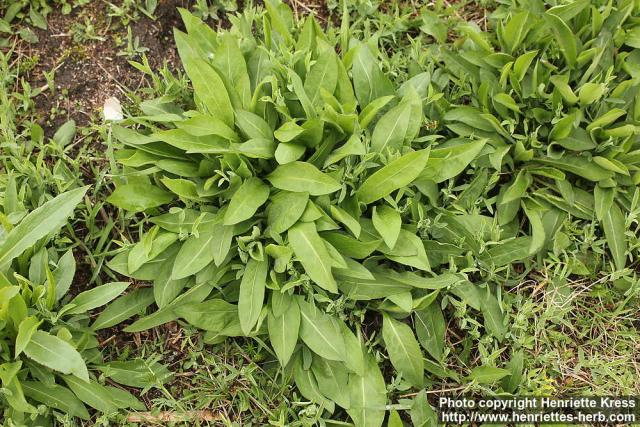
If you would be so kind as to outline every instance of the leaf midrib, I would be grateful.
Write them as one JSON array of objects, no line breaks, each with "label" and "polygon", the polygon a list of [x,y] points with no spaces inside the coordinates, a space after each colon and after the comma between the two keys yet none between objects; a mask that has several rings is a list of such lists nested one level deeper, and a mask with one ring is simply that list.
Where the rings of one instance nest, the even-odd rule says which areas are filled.
[{"label": "leaf midrib", "polygon": [[414,358],[411,357],[409,352],[403,341],[400,337],[397,330],[395,325],[390,321],[388,323],[392,332],[402,349],[408,360],[409,363],[415,371],[419,371],[419,366],[416,365],[415,362]]},{"label": "leaf midrib", "polygon": [[317,261],[321,268],[324,276],[323,281],[332,282],[332,278],[331,269],[328,269],[319,253],[316,249],[312,243],[308,238],[305,231],[298,229],[293,232],[297,232],[314,254]]},{"label": "leaf midrib", "polygon": [[307,315],[304,311],[305,310],[300,310],[302,315],[305,319],[308,325],[309,326],[314,330],[315,330],[318,335],[326,342],[326,345],[332,349],[338,357],[341,357],[341,352],[336,348],[332,345],[331,340],[328,339],[315,324]]},{"label": "leaf midrib", "polygon": [[[391,138],[395,133],[396,132],[394,132],[400,121],[400,120],[404,118],[405,114],[403,114],[404,112],[405,106],[400,110],[400,109],[396,110],[398,111],[396,120],[393,125],[390,131],[388,132],[383,144],[379,149],[380,153],[381,152],[385,149],[389,142]],[[406,134],[406,130],[405,128],[405,132]],[[407,125],[408,127],[408,122]]]}]

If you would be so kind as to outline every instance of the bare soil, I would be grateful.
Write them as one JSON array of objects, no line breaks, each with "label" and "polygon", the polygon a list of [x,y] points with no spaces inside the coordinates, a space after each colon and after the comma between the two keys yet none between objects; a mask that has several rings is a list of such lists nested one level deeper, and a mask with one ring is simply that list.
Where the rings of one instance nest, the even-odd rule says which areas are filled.
[{"label": "bare soil", "polygon": [[[87,5],[76,9],[70,15],[63,15],[58,8],[48,15],[48,30],[34,29],[40,41],[34,44],[21,43],[16,53],[25,55],[37,61],[35,67],[25,76],[33,88],[44,88],[43,93],[36,98],[36,115],[49,137],[59,125],[69,119],[74,119],[79,126],[88,125],[99,113],[106,98],[119,95],[127,89],[134,90],[146,84],[145,76],[128,63],[130,58],[118,54],[126,46],[117,44],[127,41],[127,31],[116,19],[108,16],[108,6],[102,1],[94,1]],[[161,67],[165,60],[173,69],[178,65],[177,54],[172,33],[173,27],[181,27],[181,21],[176,7],[188,7],[189,0],[160,0],[153,20],[145,16],[131,24],[133,38],[139,38],[139,45],[149,49],[145,53],[152,67]],[[89,22],[93,26],[97,37],[82,41],[77,38],[78,29],[73,24]],[[44,74],[54,70],[55,88],[48,87]]]},{"label": "bare soil", "polygon": [[[24,75],[33,88],[43,88],[42,92],[36,99],[36,116],[49,138],[61,124],[70,119],[74,119],[78,126],[84,126],[99,118],[104,100],[112,96],[123,98],[121,94],[127,90],[137,90],[146,84],[146,76],[129,64],[130,58],[118,53],[126,46],[117,44],[127,40],[127,29],[121,25],[119,19],[110,17],[108,6],[104,1],[95,0],[87,5],[75,9],[69,15],[63,15],[60,9],[56,9],[47,16],[48,30],[33,29],[40,40],[36,43],[20,42],[16,53],[33,59],[36,65]],[[132,36],[139,39],[139,45],[148,49],[145,53],[152,68],[157,69],[166,61],[171,70],[179,67],[179,60],[173,37],[173,27],[184,30],[177,7],[189,8],[194,0],[159,0],[154,20],[144,15],[139,20],[131,23]],[[303,1],[292,0],[288,1],[296,15],[315,13],[321,23],[325,24],[329,13],[324,0]],[[78,23],[93,25],[97,37],[81,41],[77,39]],[[55,87],[49,88],[44,74],[54,70]],[[223,16],[212,22],[224,27],[229,24]],[[243,7],[240,1],[239,10]],[[140,61],[140,55],[135,60]]]}]

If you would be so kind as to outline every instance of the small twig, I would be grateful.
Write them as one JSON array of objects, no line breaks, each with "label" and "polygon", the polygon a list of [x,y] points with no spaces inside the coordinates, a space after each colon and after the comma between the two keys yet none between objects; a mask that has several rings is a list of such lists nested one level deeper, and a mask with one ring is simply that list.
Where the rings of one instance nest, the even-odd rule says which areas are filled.
[{"label": "small twig", "polygon": [[200,411],[189,411],[182,413],[164,411],[154,414],[150,412],[142,412],[129,414],[127,417],[127,422],[134,423],[156,423],[179,422],[198,420],[203,421],[210,421],[221,420],[222,416],[218,413],[208,410],[204,410]]},{"label": "small twig", "polygon": [[99,347],[103,347],[108,343],[114,340],[116,337],[117,336],[113,335],[111,336],[105,340],[99,343]]},{"label": "small twig", "polygon": [[196,375],[196,374],[197,373],[189,371],[191,372],[178,372],[173,374],[173,376],[178,377],[190,377]]},{"label": "small twig", "polygon": [[296,0],[292,0],[292,4],[293,2],[295,5],[293,8],[294,13],[296,21],[300,20],[299,19],[298,12],[298,6],[300,6],[298,2]]},{"label": "small twig", "polygon": [[126,95],[126,87],[117,79],[106,69],[99,63],[101,62],[96,62],[96,63],[103,72],[108,76],[111,81],[113,81],[121,92]]},{"label": "small twig", "polygon": [[447,1],[448,0],[443,0],[444,4],[448,7],[446,8],[450,8],[459,19],[464,21],[464,19],[452,5],[452,4]]}]

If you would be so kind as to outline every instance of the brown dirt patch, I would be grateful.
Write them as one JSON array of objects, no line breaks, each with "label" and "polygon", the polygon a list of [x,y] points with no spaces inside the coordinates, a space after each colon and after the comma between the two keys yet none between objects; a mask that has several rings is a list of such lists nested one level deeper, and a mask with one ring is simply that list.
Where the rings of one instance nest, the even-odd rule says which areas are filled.
[{"label": "brown dirt patch", "polygon": [[[32,86],[46,88],[36,99],[36,115],[50,136],[60,124],[69,119],[74,119],[79,126],[88,125],[93,119],[98,118],[105,99],[113,95],[123,100],[125,91],[138,89],[146,84],[145,76],[129,64],[130,57],[119,54],[125,46],[118,47],[118,43],[127,42],[127,30],[116,19],[108,16],[108,5],[100,1],[93,1],[87,5],[76,9],[69,15],[63,15],[58,8],[48,16],[48,30],[35,30],[40,42],[34,44],[20,43],[16,54],[38,59],[36,66],[25,76]],[[153,20],[145,16],[131,24],[133,38],[139,37],[139,45],[147,48],[146,54],[152,67],[160,67],[165,60],[174,69],[178,63],[176,50],[172,34],[172,27],[181,25],[177,8],[188,6],[188,0],[160,0]],[[83,40],[77,36],[79,25],[91,24],[95,29],[95,38]],[[54,88],[46,87],[45,73],[55,69]],[[141,60],[138,55],[134,60]]]},{"label": "brown dirt patch", "polygon": [[[99,0],[94,0],[88,4],[74,9],[69,15],[63,15],[60,8],[56,8],[47,16],[48,30],[33,29],[39,39],[35,45],[20,41],[16,50],[18,59],[30,58],[36,65],[24,75],[33,88],[43,88],[42,93],[36,97],[36,118],[45,129],[46,135],[50,137],[61,124],[70,119],[74,119],[78,126],[85,126],[99,119],[104,100],[113,95],[122,100],[127,90],[137,90],[147,84],[146,76],[129,64],[130,58],[118,53],[124,49],[127,38],[127,28],[122,26],[119,19],[110,17],[108,4]],[[178,67],[179,62],[172,32],[174,27],[184,29],[177,8],[181,7],[190,8],[194,0],[159,0],[153,19],[141,14],[141,18],[130,24],[133,38],[139,38],[139,46],[149,49],[145,53],[153,69],[158,69],[166,60],[172,70]],[[295,14],[298,18],[313,12],[322,24],[326,24],[330,14],[325,1],[321,0],[288,0]],[[82,40],[81,25],[93,25],[95,37]],[[44,74],[55,70],[54,79],[55,87],[49,88]],[[224,26],[228,23],[224,17],[218,17],[209,24]],[[242,10],[244,2],[238,1],[238,13]],[[134,60],[139,61],[142,56],[136,56]]]},{"label": "brown dirt patch", "polygon": [[295,16],[299,19],[310,14],[315,14],[318,21],[325,27],[330,17],[330,13],[326,1],[320,0],[289,0],[285,1],[292,9]]}]

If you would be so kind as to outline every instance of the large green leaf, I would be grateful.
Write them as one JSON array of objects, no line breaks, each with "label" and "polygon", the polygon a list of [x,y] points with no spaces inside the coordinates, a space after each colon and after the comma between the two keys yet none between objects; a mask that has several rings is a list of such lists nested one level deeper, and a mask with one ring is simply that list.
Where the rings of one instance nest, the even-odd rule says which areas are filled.
[{"label": "large green leaf", "polygon": [[154,302],[153,290],[146,288],[139,288],[113,301],[101,312],[92,325],[93,330],[97,330],[107,328],[113,326],[142,312]]},{"label": "large green leaf", "polygon": [[255,214],[259,207],[263,205],[268,200],[270,189],[263,181],[258,178],[253,177],[244,181],[242,185],[237,190],[232,197],[224,216],[224,225],[232,225],[241,222],[250,218]]},{"label": "large green leaf", "polygon": [[201,59],[187,59],[184,63],[184,67],[193,84],[195,95],[204,105],[210,114],[218,118],[231,128],[234,124],[234,114],[230,99],[224,84],[217,71],[205,61]]},{"label": "large green leaf", "polygon": [[114,361],[104,365],[98,366],[101,372],[108,378],[118,383],[126,386],[142,388],[162,385],[171,379],[172,375],[166,366],[156,362],[152,362],[139,359],[134,360],[120,361]]},{"label": "large green leaf", "polygon": [[24,350],[30,341],[32,336],[36,331],[39,326],[43,321],[34,316],[28,316],[23,319],[20,323],[18,329],[18,333],[15,339],[15,344],[14,357],[17,358]]},{"label": "large green leaf", "polygon": [[21,384],[25,395],[36,401],[66,413],[72,416],[78,417],[84,420],[89,420],[90,416],[84,405],[68,388],[55,384],[46,385],[40,382],[32,381],[23,381]]},{"label": "large green leaf", "polygon": [[269,205],[267,222],[270,228],[276,233],[282,233],[286,231],[298,221],[302,215],[307,205],[309,198],[309,194],[305,192],[300,193],[284,191],[283,190],[271,197],[271,204]]},{"label": "large green leaf", "polygon": [[88,382],[89,378],[87,368],[85,362],[80,354],[74,347],[67,342],[55,336],[43,331],[35,331],[31,337],[31,339],[25,348],[24,353],[33,360],[49,368],[64,374],[72,374],[82,380]]},{"label": "large green leaf", "polygon": [[322,172],[312,165],[307,163],[297,161],[278,166],[274,172],[267,176],[267,178],[273,186],[279,189],[294,192],[306,192],[313,196],[328,194],[335,192],[341,189],[341,185],[331,176]]},{"label": "large green leaf", "polygon": [[357,192],[359,201],[367,204],[371,203],[383,197],[400,188],[407,186],[419,176],[426,166],[430,153],[430,149],[426,149],[406,154],[398,159],[393,161],[376,172],[366,179]]},{"label": "large green leaf", "polygon": [[240,319],[240,324],[245,335],[249,335],[258,320],[263,304],[269,263],[266,260],[258,261],[250,259],[245,268],[240,285],[240,291],[238,303],[238,311]]},{"label": "large green leaf", "polygon": [[402,220],[399,213],[394,209],[385,205],[381,205],[373,208],[372,218],[372,222],[376,230],[382,237],[385,243],[389,248],[393,248],[395,245],[399,236],[401,228]]},{"label": "large green leaf", "polygon": [[416,95],[403,100],[400,104],[393,108],[380,118],[375,127],[372,135],[371,144],[371,149],[381,153],[385,153],[389,149],[396,151],[402,148],[403,145],[409,143],[414,139],[418,132],[422,116],[422,105]]},{"label": "large green leaf", "polygon": [[437,414],[430,405],[427,399],[426,391],[422,390],[414,397],[414,401],[411,407],[410,416],[414,427],[436,427],[439,423]]},{"label": "large green leaf", "polygon": [[288,308],[279,316],[275,316],[273,310],[269,310],[268,317],[268,331],[271,344],[282,366],[286,366],[290,359],[295,349],[298,338],[301,319],[299,306],[294,300],[288,304]]},{"label": "large green leaf", "polygon": [[489,366],[479,366],[474,368],[473,368],[468,378],[477,382],[481,384],[490,384],[494,383],[498,381],[506,376],[511,375],[509,371],[505,369]]},{"label": "large green leaf", "polygon": [[175,259],[171,273],[171,279],[176,280],[184,278],[199,272],[211,262],[214,260],[215,253],[212,249],[216,241],[214,232],[209,230],[200,232],[198,236],[190,236],[182,245]]},{"label": "large green leaf", "polygon": [[321,94],[321,90],[324,90],[328,93],[334,93],[338,80],[338,73],[337,58],[334,52],[330,49],[325,49],[321,54],[316,62],[311,68],[304,82],[304,87],[312,104],[316,105],[322,102]]},{"label": "large green leaf", "polygon": [[314,358],[312,367],[318,386],[319,391],[325,396],[335,402],[340,406],[347,409],[350,407],[350,398],[348,384],[349,373],[342,362],[331,361],[321,358]]},{"label": "large green leaf", "polygon": [[26,215],[15,228],[12,229],[4,238],[0,246],[0,271],[6,269],[14,258],[18,257],[23,252],[44,237],[59,230],[69,216],[71,216],[75,208],[82,200],[88,188],[89,187],[82,187],[62,194],[53,199]]},{"label": "large green leaf", "polygon": [[226,85],[232,103],[235,108],[247,108],[251,101],[251,92],[250,81],[246,62],[242,51],[239,45],[237,36],[227,33],[216,38],[219,44],[213,56],[213,64],[220,73]]},{"label": "large green leaf", "polygon": [[332,273],[332,260],[323,240],[318,234],[314,223],[305,223],[301,222],[289,229],[288,234],[289,242],[297,258],[303,266],[306,272],[313,281],[323,288],[333,293],[337,293],[337,285]]},{"label": "large green leaf", "polygon": [[239,129],[246,135],[248,139],[262,139],[273,140],[273,131],[268,123],[261,117],[254,113],[243,110],[235,110],[236,119],[236,123]]},{"label": "large green leaf", "polygon": [[171,258],[170,260],[159,267],[158,274],[153,284],[153,294],[156,304],[159,308],[163,308],[173,301],[183,290],[189,284],[190,276],[177,279],[173,279],[171,275],[175,261],[175,258]]},{"label": "large green leaf", "polygon": [[140,212],[150,208],[157,207],[171,202],[174,198],[172,194],[154,185],[136,182],[137,183],[118,185],[114,191],[107,199],[108,202],[120,208],[134,212]]},{"label": "large green leaf", "polygon": [[364,375],[358,375],[354,373],[349,375],[349,384],[350,406],[347,410],[349,415],[357,426],[368,427],[380,427],[384,420],[386,410],[387,398],[387,394],[385,382],[379,367],[373,356],[367,355],[365,362],[365,368]]},{"label": "large green leaf", "polygon": [[406,324],[398,321],[387,315],[383,315],[383,323],[382,334],[386,348],[392,363],[397,370],[415,387],[422,387],[424,380],[424,364],[421,352],[417,341],[410,327]]},{"label": "large green leaf", "polygon": [[120,295],[131,284],[128,282],[112,282],[83,292],[77,295],[68,305],[70,309],[66,311],[69,314],[74,314],[83,313],[108,303]]},{"label": "large green leaf", "polygon": [[238,317],[238,307],[221,299],[210,299],[202,302],[196,302],[183,304],[175,308],[174,311],[177,315],[183,318],[190,324],[203,330],[217,332],[222,330],[233,320]]},{"label": "large green leaf", "polygon": [[117,411],[117,407],[112,401],[109,393],[105,387],[98,383],[92,380],[88,381],[83,381],[73,376],[65,376],[64,380],[68,387],[73,391],[76,396],[86,404],[106,414],[111,414]]},{"label": "large green leaf", "polygon": [[393,88],[392,84],[388,78],[379,67],[379,63],[374,56],[369,48],[366,44],[360,44],[358,47],[353,59],[353,65],[352,69],[353,79],[353,85],[355,90],[355,94],[361,107],[364,108],[372,101],[383,96],[387,96],[393,94]]},{"label": "large green leaf", "polygon": [[427,352],[433,356],[437,361],[441,360],[444,350],[445,343],[446,323],[441,309],[436,302],[429,304],[426,308],[420,310],[416,310],[414,314],[414,321],[417,335],[419,342]]},{"label": "large green leaf", "polygon": [[299,298],[297,302],[300,308],[300,337],[305,344],[313,351],[320,356],[330,360],[341,361],[345,359],[345,348],[344,339],[341,333],[338,323],[327,314],[320,312],[316,306]]},{"label": "large green leaf", "polygon": [[602,220],[603,227],[609,248],[615,265],[618,270],[624,269],[626,264],[626,257],[627,243],[625,233],[626,229],[625,224],[625,219],[623,214],[617,203],[614,202],[604,213]]},{"label": "large green leaf", "polygon": [[551,26],[556,40],[569,68],[573,68],[576,64],[578,53],[577,39],[573,32],[559,16],[551,13],[546,13],[544,17],[547,23]]},{"label": "large green leaf", "polygon": [[420,176],[420,179],[428,179],[438,183],[454,177],[460,174],[476,157],[487,142],[483,140],[475,141],[460,140],[461,143],[441,148],[432,149],[429,159]]},{"label": "large green leaf", "polygon": [[491,333],[500,341],[503,339],[507,331],[504,325],[504,315],[501,309],[497,298],[490,294],[485,294],[481,307],[484,318],[484,323],[487,330]]}]

